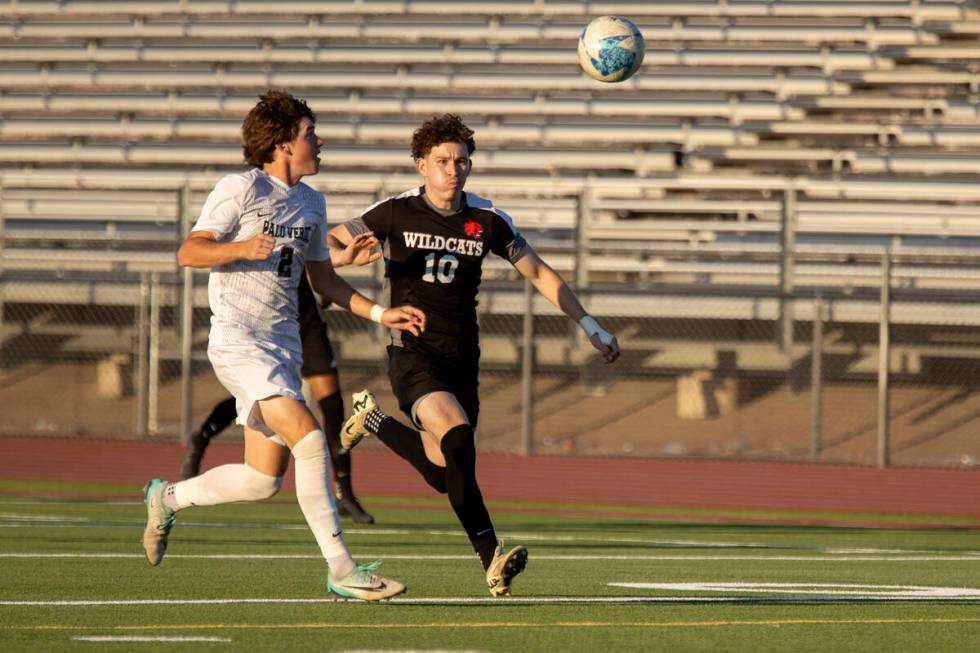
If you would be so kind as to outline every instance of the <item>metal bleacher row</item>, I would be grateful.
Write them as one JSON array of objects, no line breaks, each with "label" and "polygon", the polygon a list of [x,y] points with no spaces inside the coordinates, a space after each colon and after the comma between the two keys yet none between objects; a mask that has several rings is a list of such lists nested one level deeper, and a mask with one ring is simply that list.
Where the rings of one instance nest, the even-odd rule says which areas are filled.
[{"label": "metal bleacher row", "polygon": [[[327,193],[332,222],[350,217],[380,197],[416,184],[406,145],[415,126],[432,113],[458,111],[477,132],[476,170],[468,188],[494,198],[565,273],[588,264],[587,279],[776,285],[786,193],[793,195],[797,284],[874,284],[878,270],[870,262],[863,271],[840,257],[871,255],[887,246],[908,259],[895,273],[915,287],[976,288],[980,283],[967,270],[980,230],[980,93],[980,9],[973,1],[803,1],[577,2],[550,0],[474,3],[353,0],[278,3],[241,1],[102,2],[18,0],[0,5],[0,206],[4,234],[0,258],[8,291],[24,278],[77,273],[172,271],[174,246],[181,233],[179,189],[187,188],[186,209],[194,213],[220,175],[240,169],[239,125],[258,92],[280,85],[307,99],[317,114],[327,169],[308,183]],[[574,39],[585,22],[602,13],[631,16],[647,37],[647,52],[642,71],[625,83],[605,86],[584,76],[577,67]],[[933,273],[930,256],[950,260],[963,274]]]}]

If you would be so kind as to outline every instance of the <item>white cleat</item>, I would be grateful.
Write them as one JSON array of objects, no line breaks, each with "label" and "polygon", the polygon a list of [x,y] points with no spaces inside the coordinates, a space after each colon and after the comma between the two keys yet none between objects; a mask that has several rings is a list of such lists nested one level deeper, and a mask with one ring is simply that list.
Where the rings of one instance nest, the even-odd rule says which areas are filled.
[{"label": "white cleat", "polygon": [[391,598],[406,591],[406,587],[403,583],[376,575],[374,571],[380,566],[381,560],[371,562],[359,565],[345,577],[336,580],[328,575],[327,586],[328,593],[340,599],[358,599],[366,601],[377,601]]},{"label": "white cleat", "polygon": [[501,540],[496,548],[494,557],[486,573],[486,579],[491,595],[495,597],[507,596],[511,595],[511,584],[513,579],[524,570],[527,562],[528,554],[526,547],[519,545],[511,549],[505,554],[503,550],[503,541]]},{"label": "white cleat", "polygon": [[352,412],[341,428],[340,435],[341,444],[345,449],[350,450],[359,443],[362,438],[372,433],[365,427],[365,420],[368,414],[377,407],[376,399],[369,389],[352,394]]}]

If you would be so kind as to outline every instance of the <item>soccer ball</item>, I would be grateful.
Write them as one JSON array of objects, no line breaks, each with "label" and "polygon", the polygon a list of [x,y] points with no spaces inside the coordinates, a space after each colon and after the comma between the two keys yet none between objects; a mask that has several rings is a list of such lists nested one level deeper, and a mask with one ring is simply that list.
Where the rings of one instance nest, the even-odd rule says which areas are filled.
[{"label": "soccer ball", "polygon": [[595,79],[604,82],[619,82],[628,79],[639,69],[644,57],[644,40],[640,31],[634,23],[625,18],[617,16],[605,16],[594,19],[581,31],[578,43],[579,63],[584,72]]}]

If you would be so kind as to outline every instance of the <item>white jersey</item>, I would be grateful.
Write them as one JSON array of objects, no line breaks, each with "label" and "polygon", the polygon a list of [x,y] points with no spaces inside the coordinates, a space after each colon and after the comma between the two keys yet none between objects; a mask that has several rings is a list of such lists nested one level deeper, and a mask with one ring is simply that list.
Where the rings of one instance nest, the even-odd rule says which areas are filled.
[{"label": "white jersey", "polygon": [[212,346],[235,345],[244,339],[266,342],[295,351],[301,350],[298,326],[298,286],[306,261],[323,261],[328,259],[325,197],[302,182],[291,187],[257,168],[245,173],[229,175],[220,180],[209,196],[192,231],[209,231],[222,243],[246,241],[261,233],[275,236],[275,248],[266,260],[241,260],[213,267],[209,279],[209,302],[213,314],[210,341]]}]

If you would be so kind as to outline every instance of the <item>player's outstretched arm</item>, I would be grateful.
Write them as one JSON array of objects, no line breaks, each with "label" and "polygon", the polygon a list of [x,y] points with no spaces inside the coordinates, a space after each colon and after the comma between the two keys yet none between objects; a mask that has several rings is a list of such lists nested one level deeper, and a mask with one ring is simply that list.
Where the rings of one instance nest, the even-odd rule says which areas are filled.
[{"label": "player's outstretched arm", "polygon": [[588,336],[591,344],[601,353],[607,363],[612,363],[619,357],[620,353],[618,342],[614,335],[605,331],[586,311],[577,297],[560,276],[548,264],[544,262],[534,250],[529,248],[529,252],[519,259],[514,266],[543,296],[572,319],[579,323]]},{"label": "player's outstretched arm", "polygon": [[419,336],[425,329],[425,316],[423,312],[411,306],[403,306],[386,309],[359,293],[343,279],[337,275],[331,261],[307,261],[306,268],[311,285],[324,299],[333,302],[357,315],[380,323],[389,328],[405,330]]},{"label": "player's outstretched arm", "polygon": [[264,260],[268,258],[275,246],[275,237],[264,234],[260,234],[249,240],[240,242],[222,243],[217,242],[215,234],[208,231],[195,231],[190,233],[179,249],[177,255],[178,264],[185,267],[208,268],[244,259],[253,260]]}]

